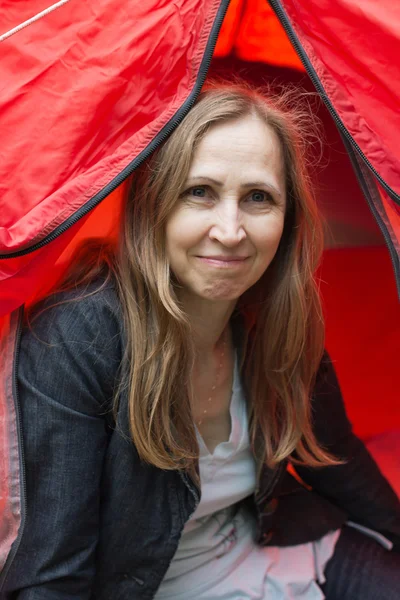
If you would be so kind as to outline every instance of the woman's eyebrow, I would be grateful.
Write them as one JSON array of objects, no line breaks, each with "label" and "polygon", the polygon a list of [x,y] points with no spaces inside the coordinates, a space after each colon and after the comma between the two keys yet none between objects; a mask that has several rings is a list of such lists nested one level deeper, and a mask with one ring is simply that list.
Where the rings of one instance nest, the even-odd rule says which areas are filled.
[{"label": "woman's eyebrow", "polygon": [[[252,182],[248,182],[241,185],[240,187],[245,190],[253,188],[261,187],[270,189],[279,196],[282,195],[280,190],[274,185],[270,183],[263,181],[256,181]],[[189,184],[200,181],[205,181],[213,184],[218,187],[222,187],[223,183],[213,178],[208,176],[199,175],[195,175],[190,177],[187,181],[187,185],[191,185]]]},{"label": "woman's eyebrow", "polygon": [[261,187],[270,189],[279,196],[281,196],[281,191],[274,185],[268,182],[262,181],[256,181],[252,182],[249,182],[241,185],[241,188],[244,189],[256,188]]},{"label": "woman's eyebrow", "polygon": [[199,181],[206,181],[211,183],[219,187],[223,187],[223,183],[219,181],[208,176],[199,175],[195,175],[188,178],[187,183],[188,184]]}]

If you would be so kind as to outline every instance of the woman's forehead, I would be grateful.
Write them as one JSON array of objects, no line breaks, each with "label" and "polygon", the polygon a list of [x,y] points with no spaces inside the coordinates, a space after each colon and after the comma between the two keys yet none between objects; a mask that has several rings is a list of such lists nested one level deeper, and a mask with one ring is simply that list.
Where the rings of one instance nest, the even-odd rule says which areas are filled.
[{"label": "woman's forehead", "polygon": [[253,114],[239,119],[214,125],[205,135],[196,148],[189,171],[189,178],[195,178],[205,176],[218,178],[218,174],[222,175],[228,170],[234,170],[236,174],[240,173],[247,178],[256,180],[267,173],[277,180],[281,180],[284,175],[284,165],[281,144],[275,131],[258,117]]}]

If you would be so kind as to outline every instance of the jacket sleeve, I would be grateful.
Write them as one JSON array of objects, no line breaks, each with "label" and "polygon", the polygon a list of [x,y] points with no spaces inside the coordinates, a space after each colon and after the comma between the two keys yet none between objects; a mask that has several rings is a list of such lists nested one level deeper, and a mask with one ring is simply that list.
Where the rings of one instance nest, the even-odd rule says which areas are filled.
[{"label": "jacket sleeve", "polygon": [[381,533],[392,541],[396,551],[400,551],[400,501],[360,439],[354,434],[346,413],[340,389],[334,369],[328,355],[325,354],[319,371],[313,396],[314,420],[314,430],[318,441],[335,456],[345,461],[343,465],[314,469],[296,465],[296,470],[305,483],[343,510],[351,520]]},{"label": "jacket sleeve", "polygon": [[43,311],[30,327],[23,329],[18,359],[17,378],[17,397],[20,409],[26,489],[26,513],[21,537],[5,583],[5,590],[20,600],[77,600],[89,599],[95,570],[95,553],[98,536],[100,488],[103,461],[107,446],[109,430],[105,415],[112,399],[119,361],[118,336],[108,306],[95,295],[88,298],[61,304]]}]

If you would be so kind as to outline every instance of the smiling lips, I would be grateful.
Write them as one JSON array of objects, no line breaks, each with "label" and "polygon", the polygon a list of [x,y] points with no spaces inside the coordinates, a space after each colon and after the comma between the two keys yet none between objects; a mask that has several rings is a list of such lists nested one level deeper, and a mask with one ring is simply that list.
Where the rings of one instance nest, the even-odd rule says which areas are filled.
[{"label": "smiling lips", "polygon": [[249,257],[247,256],[230,256],[216,255],[214,256],[197,256],[201,261],[213,266],[220,267],[229,267],[240,266],[244,264]]}]

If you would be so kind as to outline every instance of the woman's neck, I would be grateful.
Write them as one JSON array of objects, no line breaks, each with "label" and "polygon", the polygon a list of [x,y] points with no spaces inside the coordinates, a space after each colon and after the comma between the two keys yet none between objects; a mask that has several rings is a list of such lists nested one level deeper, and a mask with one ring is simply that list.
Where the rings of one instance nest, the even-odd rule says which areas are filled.
[{"label": "woman's neck", "polygon": [[200,298],[181,298],[184,310],[188,317],[192,327],[195,348],[199,354],[212,352],[218,344],[229,322],[231,316],[236,304],[236,300],[229,302],[207,302]]}]

